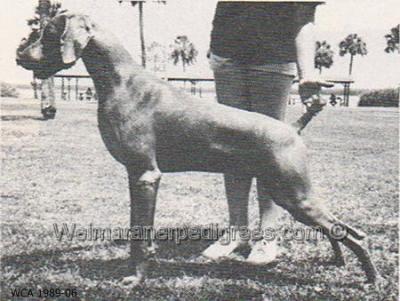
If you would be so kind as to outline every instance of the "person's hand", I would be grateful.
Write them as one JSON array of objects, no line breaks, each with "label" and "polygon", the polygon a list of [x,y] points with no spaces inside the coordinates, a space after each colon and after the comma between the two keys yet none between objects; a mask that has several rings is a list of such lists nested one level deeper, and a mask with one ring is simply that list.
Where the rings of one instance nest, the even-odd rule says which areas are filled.
[{"label": "person's hand", "polygon": [[299,83],[299,94],[302,102],[307,105],[320,100],[320,96],[319,96],[321,89],[321,88],[325,87],[326,88],[333,87],[333,84],[321,79],[302,79]]}]

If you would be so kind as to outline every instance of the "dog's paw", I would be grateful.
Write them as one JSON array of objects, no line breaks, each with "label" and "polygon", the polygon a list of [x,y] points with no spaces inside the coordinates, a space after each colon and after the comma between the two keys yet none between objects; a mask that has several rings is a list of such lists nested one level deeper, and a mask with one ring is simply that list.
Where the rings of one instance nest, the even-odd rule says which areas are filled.
[{"label": "dog's paw", "polygon": [[345,261],[343,257],[339,257],[333,256],[329,262],[333,264],[334,266],[338,267],[342,267],[346,265]]}]

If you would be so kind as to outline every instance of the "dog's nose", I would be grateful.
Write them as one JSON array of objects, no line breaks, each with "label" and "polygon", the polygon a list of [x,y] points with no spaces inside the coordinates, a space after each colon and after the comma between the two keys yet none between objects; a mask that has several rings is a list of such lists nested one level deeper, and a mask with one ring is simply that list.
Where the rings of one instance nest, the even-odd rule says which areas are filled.
[{"label": "dog's nose", "polygon": [[15,60],[17,65],[20,66],[24,67],[26,69],[30,70],[32,67],[32,62],[31,62],[26,58],[25,58],[22,56],[17,55],[16,59]]},{"label": "dog's nose", "polygon": [[15,58],[17,65],[20,65],[22,61],[22,59],[20,54],[17,50],[16,56],[16,60]]},{"label": "dog's nose", "polygon": [[17,65],[21,65],[23,63],[23,59],[19,52],[17,52],[16,57],[16,59],[15,60]]}]

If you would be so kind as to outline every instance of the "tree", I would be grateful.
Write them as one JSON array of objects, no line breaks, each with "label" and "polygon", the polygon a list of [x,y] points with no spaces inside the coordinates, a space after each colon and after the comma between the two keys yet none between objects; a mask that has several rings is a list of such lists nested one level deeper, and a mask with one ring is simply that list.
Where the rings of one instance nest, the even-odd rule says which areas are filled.
[{"label": "tree", "polygon": [[400,54],[400,40],[399,36],[400,24],[392,28],[390,33],[386,35],[385,36],[387,42],[387,46],[384,51],[388,53],[393,52],[393,53],[397,50]]},{"label": "tree", "polygon": [[166,67],[166,63],[168,59],[168,55],[166,50],[164,46],[159,43],[155,41],[153,41],[150,46],[147,47],[147,56],[148,62],[152,64],[152,70],[155,72],[165,71]]},{"label": "tree", "polygon": [[[392,28],[390,33],[386,35],[385,36],[385,37],[387,41],[387,46],[384,50],[388,53],[394,52],[393,53],[397,50],[400,55],[400,39],[399,35],[400,28],[400,24],[398,24],[398,25]],[[400,85],[399,83],[398,90],[398,100],[400,103]]]},{"label": "tree", "polygon": [[186,66],[194,64],[195,61],[198,54],[198,52],[195,47],[193,43],[191,42],[190,41],[186,35],[180,35],[182,36],[177,36],[172,47],[172,51],[170,56],[173,61],[174,65],[176,65],[181,61],[183,70],[185,73],[186,69]]},{"label": "tree", "polygon": [[325,41],[319,42],[321,41],[317,41],[316,44],[316,49],[314,61],[315,67],[316,68],[318,69],[320,74],[322,73],[322,67],[329,68],[332,66],[333,62],[333,57],[334,53],[332,50],[330,45]]},{"label": "tree", "polygon": [[344,40],[340,42],[339,46],[340,50],[339,52],[340,56],[343,56],[347,54],[350,54],[350,56],[349,75],[353,74],[352,73],[354,58],[357,55],[365,56],[367,53],[366,43],[356,34],[349,34]]},{"label": "tree", "polygon": [[[126,0],[118,0],[119,3],[126,2],[130,2],[132,6],[134,6],[138,4],[139,12],[139,31],[140,35],[141,53],[141,62],[143,67],[145,68],[146,66],[146,50],[144,32],[144,22],[143,3],[147,1],[145,0],[136,1]],[[166,0],[153,0],[153,2],[166,4]]]}]

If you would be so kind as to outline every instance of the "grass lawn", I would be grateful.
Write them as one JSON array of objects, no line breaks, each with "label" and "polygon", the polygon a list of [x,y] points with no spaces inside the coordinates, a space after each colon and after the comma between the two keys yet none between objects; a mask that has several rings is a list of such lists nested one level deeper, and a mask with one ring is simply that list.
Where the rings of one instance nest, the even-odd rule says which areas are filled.
[{"label": "grass lawn", "polygon": [[[203,241],[186,241],[178,245],[173,242],[161,242],[158,257],[151,263],[150,276],[141,287],[126,289],[118,280],[127,272],[128,244],[114,241],[56,240],[52,224],[75,223],[81,227],[129,227],[129,204],[126,171],[107,152],[96,127],[96,104],[60,102],[55,120],[41,121],[38,103],[32,100],[8,99],[2,98],[1,103],[2,131],[1,243],[2,257],[1,278],[2,300],[11,299],[10,290],[16,288],[76,288],[80,299],[93,300],[284,300],[397,300],[398,290],[398,148],[398,111],[394,109],[364,108],[327,108],[309,126],[303,134],[309,149],[309,158],[316,197],[322,199],[336,216],[369,234],[365,242],[380,273],[384,279],[378,287],[364,284],[365,277],[354,255],[345,250],[346,266],[339,269],[328,262],[332,253],[327,239],[316,242],[282,241],[283,257],[276,267],[254,267],[241,263],[208,264],[201,261],[197,255],[211,242]],[[200,173],[164,174],[157,204],[156,227],[204,226],[214,223],[227,227],[228,217],[221,175]],[[253,191],[250,204],[250,217],[253,227],[257,220],[257,202]],[[287,213],[283,213],[280,224],[301,227]],[[288,109],[288,120],[293,120],[302,113],[297,106]]]}]

